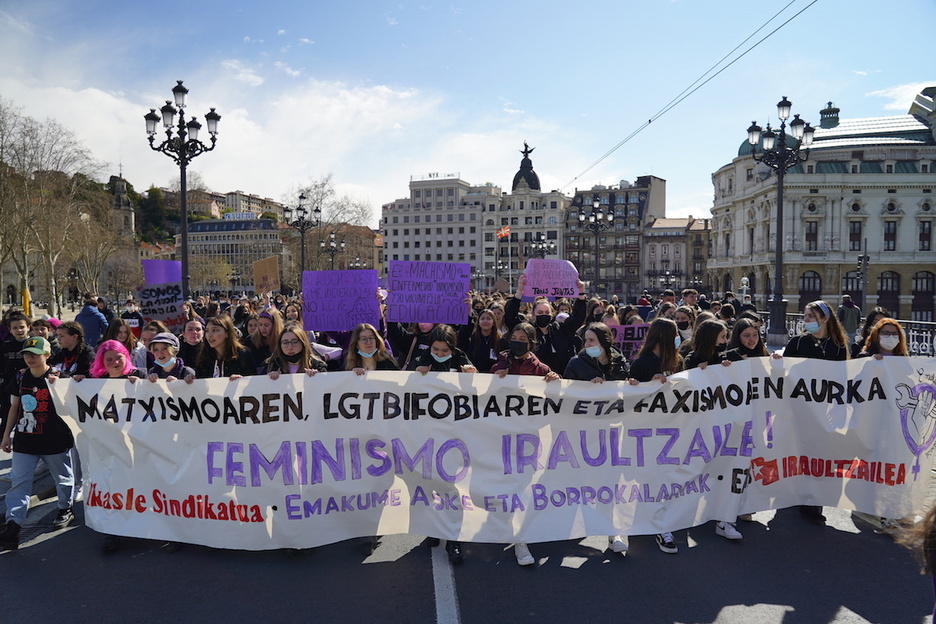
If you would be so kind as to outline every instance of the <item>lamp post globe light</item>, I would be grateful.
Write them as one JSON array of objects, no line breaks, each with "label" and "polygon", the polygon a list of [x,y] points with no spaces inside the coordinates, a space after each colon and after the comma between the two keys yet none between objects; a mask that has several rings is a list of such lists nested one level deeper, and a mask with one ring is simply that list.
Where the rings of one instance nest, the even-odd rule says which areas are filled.
[{"label": "lamp post globe light", "polygon": [[[777,105],[780,124],[779,133],[771,129],[769,124],[764,132],[754,121],[748,129],[748,141],[751,146],[751,154],[754,160],[764,164],[777,172],[777,207],[776,224],[775,263],[773,285],[773,297],[769,303],[768,344],[781,346],[785,344],[789,337],[785,323],[787,301],[783,299],[782,265],[783,261],[783,203],[784,177],[787,170],[808,159],[810,146],[813,141],[815,130],[797,114],[789,124],[790,136],[786,133],[787,126],[786,121],[790,115],[792,104],[785,96]],[[757,152],[760,143],[762,152]]]},{"label": "lamp post globe light", "polygon": [[471,277],[475,284],[475,290],[479,291],[482,290],[482,281],[485,276],[484,272],[477,268],[472,271]]},{"label": "lamp post globe light", "polygon": [[[200,154],[213,150],[217,141],[218,125],[221,117],[212,107],[205,116],[210,142],[208,146],[197,137],[202,126],[193,116],[189,122],[185,123],[185,109],[188,90],[184,85],[180,79],[172,90],[174,101],[167,100],[165,105],[160,108],[160,115],[153,108],[144,116],[150,149],[166,154],[180,166],[181,254],[182,284],[183,297],[187,299],[189,294],[187,181],[186,173],[189,163]],[[161,120],[167,137],[160,144],[156,145],[157,126]]]},{"label": "lamp post globe light", "polygon": [[335,256],[343,251],[346,245],[344,240],[338,241],[336,239],[335,232],[331,231],[327,239],[320,240],[320,247],[322,252],[328,254],[330,257],[332,271],[335,267]]},{"label": "lamp post globe light", "polygon": [[599,235],[611,227],[614,217],[613,210],[609,208],[606,213],[601,207],[600,199],[596,196],[593,201],[591,212],[586,212],[584,206],[580,210],[578,214],[578,219],[581,227],[590,231],[594,234],[595,238],[594,269],[594,280],[593,287],[597,295],[598,290],[599,270],[600,255]]},{"label": "lamp post globe light", "polygon": [[366,261],[362,261],[359,254],[351,264],[350,262],[349,268],[354,270],[367,269],[368,266]]},{"label": "lamp post globe light", "polygon": [[495,271],[495,281],[499,280],[501,273],[507,271],[509,267],[508,264],[498,259],[494,267]]},{"label": "lamp post globe light", "polygon": [[532,255],[544,259],[548,255],[556,255],[557,249],[555,242],[547,241],[544,234],[540,232],[537,239],[530,245],[531,249]]},{"label": "lamp post globe light", "polygon": [[307,199],[304,194],[300,194],[298,206],[295,208],[286,207],[284,210],[284,216],[289,226],[299,232],[301,241],[300,284],[302,283],[302,274],[306,268],[306,247],[305,236],[306,232],[320,225],[320,219],[321,209],[317,206],[311,211],[312,219],[308,218],[309,211],[302,203]]}]

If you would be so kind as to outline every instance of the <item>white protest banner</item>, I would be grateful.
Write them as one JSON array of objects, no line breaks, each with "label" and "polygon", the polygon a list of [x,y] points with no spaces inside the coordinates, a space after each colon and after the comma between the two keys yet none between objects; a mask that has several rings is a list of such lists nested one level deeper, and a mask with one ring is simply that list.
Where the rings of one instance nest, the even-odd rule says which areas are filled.
[{"label": "white protest banner", "polygon": [[182,308],[183,299],[181,282],[171,282],[167,283],[153,284],[136,287],[136,297],[139,307],[139,312],[144,318],[144,324],[155,320],[162,321],[170,331],[177,333],[181,331],[187,319],[186,315]]},{"label": "white protest banner", "polygon": [[579,276],[576,268],[570,261],[558,259],[539,259],[535,258],[528,260],[524,274],[525,282],[522,300],[531,301],[537,297],[545,297],[551,300],[564,297],[571,299],[580,295],[578,287]]},{"label": "white protest banner", "polygon": [[280,289],[279,265],[279,256],[272,256],[267,258],[255,261],[252,264],[255,289],[256,293],[271,293]]},{"label": "white protest banner", "polygon": [[464,301],[471,286],[471,264],[405,261],[390,261],[387,308],[387,322],[416,322],[456,324],[466,324],[468,320],[468,304]]},{"label": "white protest banner", "polygon": [[926,496],[936,437],[936,360],[893,357],[843,362],[760,358],[676,374],[666,383],[543,382],[540,378],[459,373],[328,373],[228,380],[197,380],[194,384],[114,380],[57,381],[51,389],[59,413],[70,413],[85,471],[85,518],[99,532],[252,550],[308,547],[360,536],[404,533],[497,543],[550,541],[592,535],[661,533],[747,513],[802,504],[830,505],[898,519],[920,507]]}]

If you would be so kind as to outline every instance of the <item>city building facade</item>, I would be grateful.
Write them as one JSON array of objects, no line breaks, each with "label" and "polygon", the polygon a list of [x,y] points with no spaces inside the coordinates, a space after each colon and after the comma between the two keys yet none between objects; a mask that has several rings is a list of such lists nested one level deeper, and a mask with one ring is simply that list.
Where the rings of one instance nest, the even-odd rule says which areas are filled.
[{"label": "city building facade", "polygon": [[[820,298],[837,304],[846,293],[864,309],[879,305],[902,319],[933,321],[936,293],[936,255],[933,251],[933,226],[936,221],[936,173],[936,114],[934,104],[936,86],[922,90],[906,115],[858,119],[839,119],[840,110],[830,103],[822,111],[808,159],[786,173],[783,194],[783,298],[789,301],[789,312],[801,311],[806,303]],[[744,276],[759,308],[764,309],[772,291],[775,258],[777,178],[771,169],[752,160],[750,145],[744,142],[733,160],[712,175],[715,194],[711,230],[711,251],[705,280],[716,293],[737,289]],[[869,255],[867,269],[859,272],[859,256]]]}]

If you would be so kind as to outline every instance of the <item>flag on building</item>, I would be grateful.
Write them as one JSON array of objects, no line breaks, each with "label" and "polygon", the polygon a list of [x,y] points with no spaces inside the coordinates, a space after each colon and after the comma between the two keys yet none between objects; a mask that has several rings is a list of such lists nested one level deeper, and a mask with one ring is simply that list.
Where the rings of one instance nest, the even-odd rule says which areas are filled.
[{"label": "flag on building", "polygon": [[501,228],[500,228],[496,233],[497,238],[504,238],[509,236],[510,234],[510,226],[505,226]]}]

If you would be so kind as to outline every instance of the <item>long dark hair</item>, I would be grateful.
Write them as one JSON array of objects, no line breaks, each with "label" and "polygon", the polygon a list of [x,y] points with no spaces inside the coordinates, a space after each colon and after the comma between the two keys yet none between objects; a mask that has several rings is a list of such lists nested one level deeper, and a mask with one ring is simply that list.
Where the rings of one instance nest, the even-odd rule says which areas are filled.
[{"label": "long dark hair", "polygon": [[[592,331],[595,335],[606,356],[611,360],[614,356],[615,352],[613,351],[614,341],[613,333],[608,325],[602,322],[591,322],[585,328],[585,332]],[[585,353],[583,349],[580,353]]]},{"label": "long dark hair", "polygon": [[770,355],[764,345],[763,338],[755,322],[748,318],[739,318],[735,323],[727,349],[742,349],[746,352],[748,351],[741,343],[740,336],[743,331],[750,328],[757,330],[758,336],[758,343],[750,352],[745,354],[757,357]]},{"label": "long dark hair", "polygon": [[661,363],[661,372],[676,372],[681,368],[682,359],[675,346],[675,339],[677,335],[677,327],[674,321],[665,317],[657,317],[651,323],[646,335],[644,343],[638,355],[638,358],[648,352],[653,352],[655,348],[659,347]]},{"label": "long dark hair", "polygon": [[836,314],[831,313],[831,309],[828,303],[821,300],[817,300],[806,305],[805,308],[812,310],[814,314],[827,318],[826,331],[832,342],[846,351],[846,360],[850,357],[848,346],[848,340],[844,329]]},{"label": "long dark hair", "polygon": [[[537,331],[532,324],[525,322],[520,322],[514,326],[509,335],[511,339],[514,332],[521,331],[525,333],[530,345],[530,352],[536,351],[537,343]],[[517,359],[510,350],[508,350],[506,359],[509,366],[513,364]]]},{"label": "long dark hair", "polygon": [[724,331],[727,331],[727,326],[723,321],[715,320],[706,320],[701,323],[694,333],[693,340],[693,351],[695,358],[702,362],[707,362],[717,357],[719,353],[719,347],[717,343],[718,336]]},{"label": "long dark hair", "polygon": [[237,331],[230,317],[226,315],[219,315],[207,319],[206,324],[206,335],[208,327],[213,325],[225,329],[227,336],[219,354],[208,343],[206,339],[199,345],[197,355],[197,361],[200,366],[204,365],[213,359],[217,359],[219,355],[223,361],[229,361],[236,360],[241,352],[244,348],[238,338]]}]

